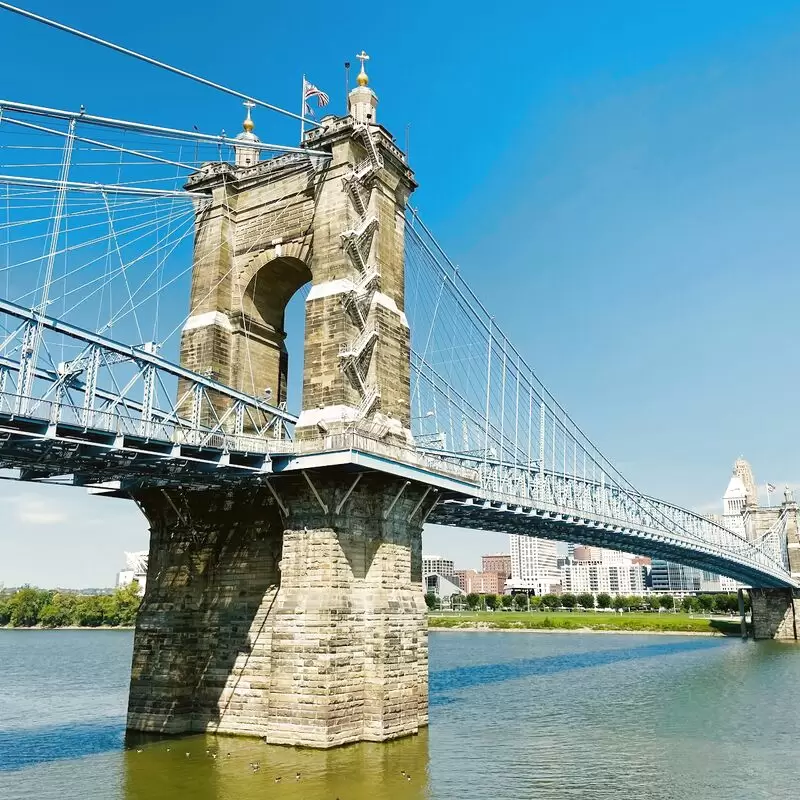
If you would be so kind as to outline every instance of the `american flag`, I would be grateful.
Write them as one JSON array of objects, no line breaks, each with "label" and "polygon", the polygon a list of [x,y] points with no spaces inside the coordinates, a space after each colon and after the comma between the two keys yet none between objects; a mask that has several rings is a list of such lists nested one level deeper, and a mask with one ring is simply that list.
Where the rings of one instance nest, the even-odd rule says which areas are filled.
[{"label": "american flag", "polygon": [[305,112],[311,116],[315,115],[308,101],[312,98],[317,98],[317,103],[319,108],[325,107],[329,102],[329,96],[317,87],[309,82],[304,77],[304,82],[303,97],[305,105]]},{"label": "american flag", "polygon": [[766,486],[768,494],[769,493],[774,493],[776,490],[776,486],[768,482]]}]

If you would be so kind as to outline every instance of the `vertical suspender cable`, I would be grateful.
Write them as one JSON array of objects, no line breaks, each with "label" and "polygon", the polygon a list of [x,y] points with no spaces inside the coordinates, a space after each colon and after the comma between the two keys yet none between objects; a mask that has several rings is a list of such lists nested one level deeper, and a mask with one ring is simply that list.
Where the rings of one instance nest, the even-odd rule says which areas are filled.
[{"label": "vertical suspender cable", "polygon": [[485,415],[484,448],[484,464],[487,466],[489,449],[489,429],[490,407],[490,388],[491,376],[492,354],[492,332],[493,318],[490,318],[489,323],[488,346],[488,356],[486,390]]},{"label": "vertical suspender cable", "polygon": [[503,336],[503,358],[502,363],[501,386],[500,417],[500,436],[499,451],[498,455],[499,459],[499,469],[502,476],[503,456],[505,445],[504,431],[505,423],[505,405],[506,383],[507,372],[506,367],[506,340]]},{"label": "vertical suspender cable", "polygon": [[[34,312],[36,317],[46,314],[60,235],[67,190],[67,185],[74,141],[75,119],[69,121],[68,134],[65,141],[54,213],[53,229],[51,234],[40,301]],[[42,331],[41,321],[37,320],[29,325],[21,359],[18,390],[21,414],[27,412],[41,343]]]},{"label": "vertical suspender cable", "polygon": [[539,494],[540,500],[543,495],[545,460],[545,424],[546,420],[545,413],[545,403],[543,398],[540,403],[539,436]]},{"label": "vertical suspender cable", "polygon": [[519,355],[517,359],[516,372],[515,408],[515,422],[514,445],[514,467],[517,468],[518,464],[519,434],[519,370]]}]

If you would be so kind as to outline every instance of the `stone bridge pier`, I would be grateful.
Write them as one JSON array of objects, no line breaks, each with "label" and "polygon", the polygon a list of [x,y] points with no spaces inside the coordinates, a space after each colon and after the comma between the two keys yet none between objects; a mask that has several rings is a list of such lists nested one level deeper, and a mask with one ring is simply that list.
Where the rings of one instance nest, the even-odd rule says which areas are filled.
[{"label": "stone bridge pier", "polygon": [[[324,748],[362,740],[380,741],[417,732],[427,721],[427,628],[421,581],[421,534],[430,487],[395,471],[329,461],[332,439],[366,435],[386,448],[414,446],[410,431],[410,337],[404,309],[404,209],[416,184],[403,154],[376,120],[377,99],[362,68],[345,117],[328,117],[304,139],[309,148],[330,153],[330,158],[289,155],[261,162],[249,112],[233,163],[208,163],[188,180],[193,191],[206,191],[213,201],[197,215],[190,314],[182,334],[181,362],[247,393],[284,401],[291,367],[285,341],[284,314],[288,301],[304,284],[311,284],[306,300],[302,410],[295,434],[307,461],[228,488],[221,484],[201,489],[147,488],[130,491],[152,527],[148,581],[135,635],[128,717],[128,730],[164,733],[203,731],[258,735],[273,743]],[[188,397],[182,412],[199,425]],[[226,414],[225,400],[219,399],[216,414]]]},{"label": "stone bridge pier", "polygon": [[762,589],[754,588],[750,590],[753,639],[774,639],[790,641],[797,641],[800,630],[800,593],[791,589]]},{"label": "stone bridge pier", "polygon": [[380,741],[417,732],[427,721],[427,637],[425,605],[421,589],[421,521],[418,515],[408,522],[425,489],[379,473],[364,474],[353,489],[354,475],[323,470],[273,481],[278,500],[266,488],[225,491],[148,490],[136,496],[152,526],[147,590],[137,624],[128,715],[129,729],[170,734],[203,731],[264,736],[269,743],[325,747],[363,740]]},{"label": "stone bridge pier", "polygon": [[[774,589],[754,588],[750,590],[753,638],[758,639],[774,639],[797,642],[800,634],[800,591],[792,589]],[[745,511],[745,526],[752,539],[778,524],[782,524],[785,534],[790,573],[793,578],[800,579],[800,527],[798,523],[798,506],[791,491],[787,487],[782,505],[772,508],[752,508]]]}]

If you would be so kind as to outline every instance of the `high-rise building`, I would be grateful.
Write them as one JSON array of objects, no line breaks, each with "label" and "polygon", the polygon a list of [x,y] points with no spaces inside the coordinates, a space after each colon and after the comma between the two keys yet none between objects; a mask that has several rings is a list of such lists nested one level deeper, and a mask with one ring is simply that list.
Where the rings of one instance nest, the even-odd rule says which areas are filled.
[{"label": "high-rise building", "polygon": [[473,575],[468,577],[468,593],[471,592],[481,594],[503,594],[505,587],[505,576],[497,572],[478,572]]},{"label": "high-rise building", "polygon": [[746,506],[757,506],[758,500],[756,485],[752,468],[750,464],[743,458],[738,458],[734,465],[734,475],[738,477],[741,481],[745,491],[745,501]]},{"label": "high-rise building", "polygon": [[594,546],[578,545],[574,545],[572,552],[571,561],[580,562],[594,562],[606,565],[623,565],[633,557],[623,552]]},{"label": "high-rise building", "polygon": [[617,595],[642,595],[647,587],[647,566],[640,563],[635,563],[636,559],[629,556],[618,563],[609,563],[601,561],[575,560],[566,559],[560,569],[562,590],[576,594],[583,593],[596,594],[602,592]]},{"label": "high-rise building", "polygon": [[500,572],[492,572],[478,571],[466,569],[467,570],[456,570],[453,579],[465,594],[475,593],[478,594],[504,594],[506,586],[506,576]]},{"label": "high-rise building", "polygon": [[149,553],[146,550],[137,552],[125,552],[126,567],[117,574],[117,587],[123,587],[128,586],[135,580],[138,584],[140,594],[144,594],[148,564]]},{"label": "high-rise building", "polygon": [[494,572],[501,573],[506,578],[511,575],[511,556],[508,554],[491,554],[482,556],[482,572]]},{"label": "high-rise building", "polygon": [[679,596],[686,594],[695,594],[701,592],[703,577],[703,572],[698,569],[673,562],[669,562],[661,559],[653,559],[650,575],[651,583],[651,589],[656,592],[664,592]]},{"label": "high-rise building", "polygon": [[650,576],[652,591],[669,593],[679,597],[708,592],[734,592],[739,588],[735,580],[709,571],[658,559],[654,559],[652,565]]},{"label": "high-rise building", "polygon": [[453,574],[453,583],[456,583],[464,594],[470,594],[467,591],[467,587],[469,583],[470,576],[478,573],[473,569],[457,569]]},{"label": "high-rise building", "polygon": [[438,574],[448,578],[452,578],[454,574],[454,561],[437,555],[423,555],[422,560],[422,569],[423,575]]},{"label": "high-rise building", "polygon": [[[747,509],[755,507],[750,498],[752,497],[744,481],[736,467],[735,467],[723,497],[723,512],[721,516],[713,515],[715,521],[742,536],[746,536],[744,514]],[[747,465],[748,482],[753,483],[752,471],[747,463],[740,459],[736,462],[737,467],[741,463]]]},{"label": "high-rise building", "polygon": [[510,534],[511,578],[507,585],[510,589],[527,590],[539,595],[561,592],[560,580],[561,576],[557,566],[557,548],[555,542],[535,537]]}]

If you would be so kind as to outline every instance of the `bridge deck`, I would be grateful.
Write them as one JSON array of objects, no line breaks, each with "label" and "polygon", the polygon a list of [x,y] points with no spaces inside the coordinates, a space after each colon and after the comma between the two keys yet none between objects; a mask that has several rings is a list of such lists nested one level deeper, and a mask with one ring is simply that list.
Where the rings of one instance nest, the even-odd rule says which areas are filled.
[{"label": "bridge deck", "polygon": [[0,413],[0,467],[19,470],[13,477],[23,480],[58,482],[98,488],[125,497],[126,488],[141,485],[216,487],[256,483],[290,472],[338,467],[383,472],[427,485],[439,492],[439,500],[428,521],[449,526],[523,534],[603,546],[675,561],[731,576],[751,586],[800,586],[784,569],[744,540],[717,525],[713,531],[716,539],[688,530],[686,520],[699,524],[711,524],[696,515],[642,496],[633,497],[617,487],[563,475],[528,475],[531,484],[519,484],[510,496],[497,493],[497,476],[503,465],[493,464],[490,473],[426,452],[378,440],[356,433],[339,434],[308,441],[273,440],[219,435],[202,445],[192,444],[193,432],[183,429],[171,440],[50,421],[40,417]]}]

